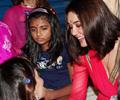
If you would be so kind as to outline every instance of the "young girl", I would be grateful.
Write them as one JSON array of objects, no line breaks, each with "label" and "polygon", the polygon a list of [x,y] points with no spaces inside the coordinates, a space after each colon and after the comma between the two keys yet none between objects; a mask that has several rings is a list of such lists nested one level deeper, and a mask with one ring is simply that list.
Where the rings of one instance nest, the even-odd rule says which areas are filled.
[{"label": "young girl", "polygon": [[11,8],[7,10],[3,18],[3,20],[9,27],[12,33],[12,42],[15,48],[16,47],[18,49],[22,49],[24,46],[26,42],[28,34],[26,31],[26,26],[25,22],[27,13],[31,11],[33,8],[37,7],[41,7],[45,6],[46,7],[50,7],[50,6],[47,0],[14,0],[14,2],[13,0],[14,4]]},{"label": "young girl", "polygon": [[[55,13],[52,9],[41,8],[37,8],[32,11],[28,17],[27,22],[27,26],[29,34],[28,41],[27,45],[26,46],[27,53],[30,58],[33,62],[37,64],[37,69],[41,78],[43,78],[45,85],[44,83],[44,87],[46,88],[45,96],[45,99],[65,100],[66,100],[70,92],[70,78],[68,69],[70,65],[69,62],[69,58],[63,42],[60,26],[58,19]],[[39,90],[38,93],[39,95]]]}]

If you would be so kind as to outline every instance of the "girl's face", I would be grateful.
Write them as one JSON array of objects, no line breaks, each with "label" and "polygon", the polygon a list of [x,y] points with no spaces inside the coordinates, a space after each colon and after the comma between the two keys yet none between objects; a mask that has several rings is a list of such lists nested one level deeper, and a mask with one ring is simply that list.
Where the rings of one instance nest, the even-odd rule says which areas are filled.
[{"label": "girl's face", "polygon": [[41,46],[43,50],[43,51],[48,49],[49,47],[49,42],[51,38],[51,33],[52,35],[51,31],[51,27],[47,19],[39,17],[40,18],[33,18],[30,23],[30,31],[32,36],[35,42],[36,41],[40,46],[41,44]]},{"label": "girl's face", "polygon": [[81,47],[86,47],[87,45],[84,34],[83,28],[80,21],[78,17],[75,13],[70,11],[67,15],[67,20],[68,28],[73,36],[77,38],[79,40]]}]

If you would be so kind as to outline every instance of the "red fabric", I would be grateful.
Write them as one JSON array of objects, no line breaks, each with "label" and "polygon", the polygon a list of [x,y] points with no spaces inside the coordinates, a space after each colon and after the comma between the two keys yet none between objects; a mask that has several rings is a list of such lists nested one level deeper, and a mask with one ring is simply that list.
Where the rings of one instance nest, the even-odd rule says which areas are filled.
[{"label": "red fabric", "polygon": [[91,79],[92,80],[95,87],[98,91],[98,93],[97,100],[110,100],[110,97],[116,95],[117,95],[118,89],[118,79],[116,79],[114,84],[112,84],[109,80],[103,65],[101,61],[97,55],[96,55],[95,51],[90,51],[89,53],[90,59],[92,66],[92,70],[90,67],[85,56],[86,55],[79,57],[79,58],[81,62],[81,65],[79,65],[75,63],[73,64],[74,68],[73,73],[73,77],[72,90],[71,95],[69,100],[86,100],[86,94],[87,88],[88,78],[89,74]]}]

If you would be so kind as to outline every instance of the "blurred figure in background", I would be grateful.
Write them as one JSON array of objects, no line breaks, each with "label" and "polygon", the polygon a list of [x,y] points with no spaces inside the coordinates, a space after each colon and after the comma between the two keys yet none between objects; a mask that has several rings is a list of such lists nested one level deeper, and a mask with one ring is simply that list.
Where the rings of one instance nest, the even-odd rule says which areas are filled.
[{"label": "blurred figure in background", "polygon": [[114,15],[120,19],[120,0],[103,0],[111,11]]},{"label": "blurred figure in background", "polygon": [[[12,34],[8,26],[4,23],[0,21],[0,64],[13,57],[17,55],[17,54],[13,45],[11,41],[12,41]],[[17,51],[19,51],[18,49]]]}]

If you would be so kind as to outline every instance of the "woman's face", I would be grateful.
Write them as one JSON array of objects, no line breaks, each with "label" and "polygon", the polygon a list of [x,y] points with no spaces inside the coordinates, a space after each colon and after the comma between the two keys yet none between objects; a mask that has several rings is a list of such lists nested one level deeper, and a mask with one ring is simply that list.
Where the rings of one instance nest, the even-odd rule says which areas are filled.
[{"label": "woman's face", "polygon": [[40,18],[35,18],[31,20],[30,25],[30,31],[32,36],[34,40],[35,41],[41,46],[43,50],[47,50],[49,48],[48,44],[49,46],[49,42],[51,38],[51,33],[52,35],[51,31],[51,27],[47,19],[39,17]]},{"label": "woman's face", "polygon": [[86,47],[87,45],[84,34],[83,28],[80,21],[78,17],[75,13],[70,11],[71,12],[68,12],[67,16],[67,20],[68,28],[73,36],[77,38],[79,40],[81,47]]}]

